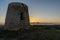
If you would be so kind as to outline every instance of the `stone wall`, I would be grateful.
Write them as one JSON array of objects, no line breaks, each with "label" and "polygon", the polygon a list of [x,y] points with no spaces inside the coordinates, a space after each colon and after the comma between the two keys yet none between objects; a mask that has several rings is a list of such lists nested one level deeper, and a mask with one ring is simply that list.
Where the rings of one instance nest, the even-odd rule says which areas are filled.
[{"label": "stone wall", "polygon": [[10,27],[16,27],[19,28],[17,27],[24,28],[24,26],[30,25],[29,18],[28,8],[26,4],[21,3],[17,2],[12,2],[14,3],[10,3],[8,6],[8,8],[5,21],[5,27],[9,28]]}]

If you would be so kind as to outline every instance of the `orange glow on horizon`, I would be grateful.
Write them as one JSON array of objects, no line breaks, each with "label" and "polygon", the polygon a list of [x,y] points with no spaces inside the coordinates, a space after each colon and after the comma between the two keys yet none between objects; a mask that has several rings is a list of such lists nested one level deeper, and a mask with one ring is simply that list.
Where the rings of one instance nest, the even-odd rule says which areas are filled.
[{"label": "orange glow on horizon", "polygon": [[5,23],[5,19],[4,18],[0,18],[0,24],[4,24]]},{"label": "orange glow on horizon", "polygon": [[[56,19],[52,20],[54,19],[49,20],[45,19],[33,18],[31,16],[30,21],[30,23],[35,22],[46,23],[59,23],[60,25],[60,19],[58,20]],[[4,18],[0,18],[0,24],[4,24],[5,23],[5,19]]]},{"label": "orange glow on horizon", "polygon": [[34,18],[30,18],[30,23],[35,22],[46,23],[60,23],[60,20],[56,20],[50,19],[52,20],[42,19]]}]

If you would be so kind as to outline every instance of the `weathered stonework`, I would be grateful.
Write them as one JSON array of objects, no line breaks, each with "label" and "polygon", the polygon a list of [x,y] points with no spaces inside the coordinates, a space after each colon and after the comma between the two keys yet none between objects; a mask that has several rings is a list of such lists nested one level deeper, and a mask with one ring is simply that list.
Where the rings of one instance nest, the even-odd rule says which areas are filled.
[{"label": "weathered stonework", "polygon": [[26,4],[21,3],[17,2],[12,2],[14,3],[10,3],[8,6],[8,8],[5,21],[5,28],[8,29],[14,29],[16,27],[17,30],[17,26],[19,28],[24,28],[28,26],[29,24],[30,26],[29,17],[28,8]]}]

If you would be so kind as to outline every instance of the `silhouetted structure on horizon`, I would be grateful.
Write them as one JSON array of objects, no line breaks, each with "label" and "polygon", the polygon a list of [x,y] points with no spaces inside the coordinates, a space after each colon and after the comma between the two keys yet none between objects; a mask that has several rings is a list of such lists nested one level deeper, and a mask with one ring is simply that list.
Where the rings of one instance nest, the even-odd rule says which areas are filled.
[{"label": "silhouetted structure on horizon", "polygon": [[12,30],[16,28],[16,29],[21,28],[25,28],[29,26],[30,24],[29,19],[28,6],[25,4],[17,2],[13,2],[9,4],[8,7],[8,8],[5,21],[5,29],[9,29],[7,30],[11,29],[12,29]]}]

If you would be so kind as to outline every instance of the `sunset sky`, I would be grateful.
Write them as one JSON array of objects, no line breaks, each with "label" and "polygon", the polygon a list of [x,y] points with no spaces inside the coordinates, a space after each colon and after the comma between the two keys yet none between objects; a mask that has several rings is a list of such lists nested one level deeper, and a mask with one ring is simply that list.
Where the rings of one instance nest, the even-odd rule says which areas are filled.
[{"label": "sunset sky", "polygon": [[30,22],[35,22],[48,23],[59,23],[60,25],[60,0],[0,0],[0,24],[4,24],[5,22],[6,13],[7,13],[8,4],[12,2],[17,2],[26,3],[24,4],[28,5],[29,13],[30,18]]}]

